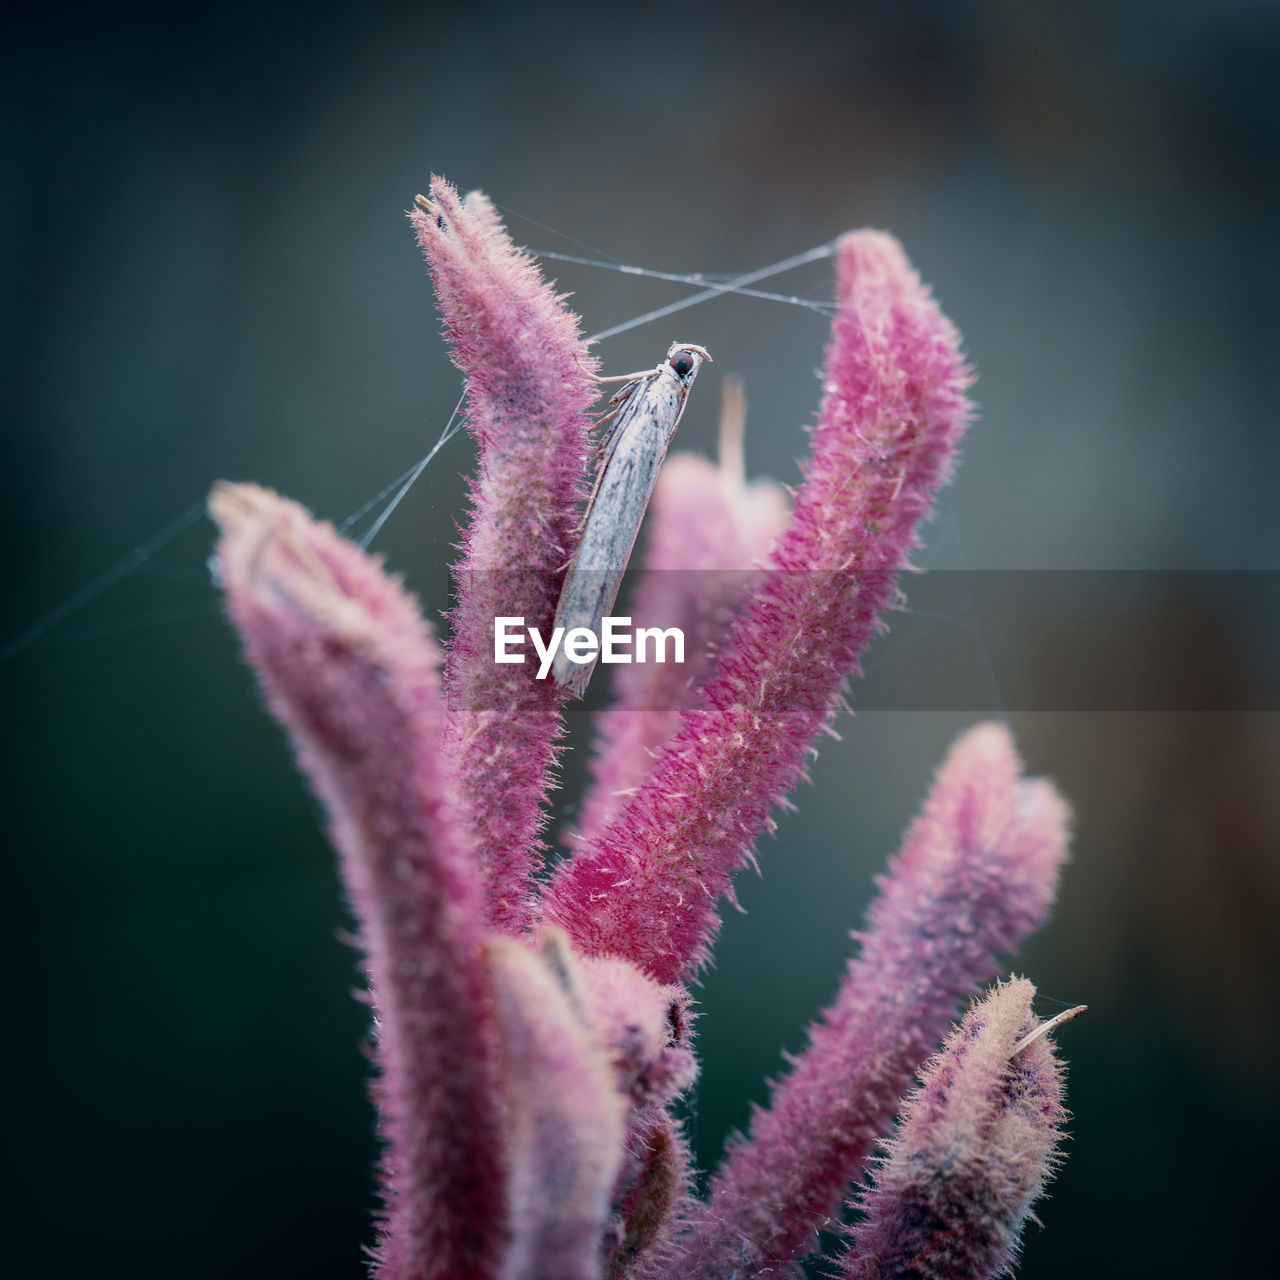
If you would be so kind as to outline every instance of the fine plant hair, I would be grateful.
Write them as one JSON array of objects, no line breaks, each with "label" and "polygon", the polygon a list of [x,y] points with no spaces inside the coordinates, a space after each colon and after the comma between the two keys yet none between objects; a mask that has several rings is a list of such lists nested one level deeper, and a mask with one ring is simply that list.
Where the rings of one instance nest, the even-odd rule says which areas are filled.
[{"label": "fine plant hair", "polygon": [[508,235],[492,203],[436,178],[410,215],[466,387],[462,415],[480,453],[454,574],[451,638],[442,644],[407,591],[372,556],[290,500],[252,484],[218,484],[210,498],[226,605],[268,707],[289,734],[299,766],[322,802],[355,918],[376,1032],[376,1096],[383,1142],[373,1272],[386,1280],[728,1280],[797,1274],[825,1230],[840,1236],[825,1265],[846,1276],[986,1277],[1011,1269],[1023,1225],[1055,1164],[1063,1120],[1062,1071],[1023,978],[999,983],[1008,958],[1049,915],[1068,843],[1069,809],[1050,782],[1026,777],[1007,728],[979,724],[954,743],[879,885],[836,995],[722,1160],[699,1198],[677,1104],[698,1075],[690,981],[710,962],[723,904],[843,706],[846,686],[878,629],[972,417],[959,338],[891,235],[861,230],[835,242],[836,301],[803,480],[790,499],[777,484],[746,481],[734,440],[743,412],[740,388],[729,387],[720,465],[675,454],[657,482],[639,613],[682,623],[694,661],[679,679],[660,665],[623,667],[613,706],[599,718],[590,787],[579,814],[572,855],[548,871],[544,842],[568,695],[529,665],[493,663],[493,619],[516,616],[548,632],[591,477],[597,364],[573,314]]}]

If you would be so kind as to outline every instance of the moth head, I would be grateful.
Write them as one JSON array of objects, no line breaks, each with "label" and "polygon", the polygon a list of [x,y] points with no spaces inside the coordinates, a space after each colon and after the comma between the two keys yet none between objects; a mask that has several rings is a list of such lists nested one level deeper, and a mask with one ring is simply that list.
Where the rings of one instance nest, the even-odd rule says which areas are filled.
[{"label": "moth head", "polygon": [[712,358],[707,350],[700,345],[676,342],[670,347],[667,354],[666,364],[684,384],[690,385],[696,376],[701,364],[705,361],[710,362]]}]

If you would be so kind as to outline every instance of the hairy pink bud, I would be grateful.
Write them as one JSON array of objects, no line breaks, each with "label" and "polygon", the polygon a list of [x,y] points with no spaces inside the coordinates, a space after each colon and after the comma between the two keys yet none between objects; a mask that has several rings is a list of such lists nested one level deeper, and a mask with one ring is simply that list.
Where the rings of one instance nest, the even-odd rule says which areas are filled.
[{"label": "hairy pink bud", "polygon": [[1062,1072],[1048,1037],[1036,1034],[1037,1020],[1029,1007],[1036,989],[1024,979],[1010,979],[973,1005],[940,1054],[924,1067],[920,1089],[908,1100],[899,1126],[877,1170],[875,1187],[859,1197],[863,1218],[853,1229],[855,1243],[840,1272],[844,1280],[884,1280],[909,1275],[924,1280],[987,1280],[1012,1271],[1023,1226],[1053,1171],[1066,1113],[1062,1105]]},{"label": "hairy pink bud", "polygon": [[544,899],[549,917],[565,925],[581,948],[625,955],[662,981],[676,981],[704,963],[718,923],[717,904],[777,805],[800,779],[814,739],[836,713],[842,688],[896,591],[895,576],[916,543],[916,529],[948,474],[970,413],[964,392],[971,379],[960,355],[958,335],[930,297],[895,240],[881,233],[858,232],[840,240],[837,259],[837,313],[823,378],[824,396],[793,517],[774,554],[773,566],[729,642],[698,709],[684,712],[679,731],[647,780],[609,829],[556,874]]},{"label": "hairy pink bud", "polygon": [[449,708],[445,746],[467,809],[485,874],[486,912],[493,927],[518,934],[533,921],[533,872],[540,866],[542,810],[549,788],[555,741],[561,731],[560,698],[552,682],[536,680],[530,664],[494,664],[493,629],[496,616],[522,617],[545,632],[552,621],[586,471],[595,362],[580,337],[577,319],[503,230],[492,205],[477,192],[462,200],[442,178],[431,183],[431,196],[409,215],[429,265],[455,358],[467,378],[466,421],[481,451],[461,560],[454,570],[457,595],[446,680]]},{"label": "hairy pink bud", "polygon": [[383,1166],[387,1237],[378,1254],[378,1272],[389,1280],[493,1276],[504,1240],[503,1172],[488,1004],[481,954],[481,891],[476,868],[460,830],[438,748],[442,724],[435,644],[409,596],[368,557],[295,504],[257,486],[221,484],[212,492],[209,509],[223,530],[218,552],[229,612],[273,713],[289,732],[300,765],[329,811],[331,831],[356,917],[377,1013],[378,1097],[387,1145]]},{"label": "hairy pink bud", "polygon": [[488,943],[487,952],[502,1050],[501,1067],[506,1103],[512,1242],[501,1273],[504,1280],[599,1280],[602,1262],[602,1242],[622,1152],[626,1101],[617,1087],[608,1054],[591,1024],[580,971],[562,933],[548,930],[534,950],[515,940],[498,938]]},{"label": "hairy pink bud", "polygon": [[899,1099],[921,1061],[938,1045],[960,999],[996,976],[1001,956],[1015,951],[1049,914],[1066,849],[1068,809],[1049,783],[1023,780],[1010,735],[1002,725],[986,724],[969,731],[953,746],[870,907],[860,952],[850,963],[836,999],[811,1029],[809,1045],[773,1089],[770,1109],[754,1113],[750,1138],[733,1144],[712,1182],[707,1208],[695,1214],[683,1275],[711,1278],[726,1270],[785,1265],[813,1249],[816,1231],[837,1212],[846,1189],[897,1111]]}]

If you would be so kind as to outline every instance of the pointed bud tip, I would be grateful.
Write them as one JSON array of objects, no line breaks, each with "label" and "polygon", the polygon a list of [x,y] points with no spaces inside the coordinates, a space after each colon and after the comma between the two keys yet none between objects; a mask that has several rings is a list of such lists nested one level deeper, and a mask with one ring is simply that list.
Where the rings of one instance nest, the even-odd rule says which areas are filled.
[{"label": "pointed bud tip", "polygon": [[217,481],[211,489],[207,503],[207,509],[211,517],[225,533],[285,502],[273,491],[252,483],[239,483],[227,481]]},{"label": "pointed bud tip", "polygon": [[1054,784],[1048,778],[1027,778],[1020,782],[1018,788],[1019,819],[1029,831],[1033,831],[1046,843],[1052,843],[1061,847],[1061,856],[1065,857],[1074,814],[1069,803]]},{"label": "pointed bud tip", "polygon": [[209,495],[208,511],[221,530],[217,553],[228,596],[247,598],[256,606],[275,614],[287,614],[318,625],[353,645],[365,643],[374,636],[374,620],[366,606],[344,585],[341,560],[360,553],[342,543],[332,528],[316,523],[299,504],[259,485],[218,481]]},{"label": "pointed bud tip", "polygon": [[886,286],[891,283],[920,286],[919,279],[899,241],[889,233],[870,229],[847,232],[837,240],[837,275],[843,291],[856,287],[860,289]]},{"label": "pointed bud tip", "polygon": [[979,724],[968,730],[955,742],[948,757],[948,763],[962,760],[973,767],[993,770],[1006,777],[1016,779],[1021,771],[1021,765],[1010,730],[1003,724],[993,721]]}]

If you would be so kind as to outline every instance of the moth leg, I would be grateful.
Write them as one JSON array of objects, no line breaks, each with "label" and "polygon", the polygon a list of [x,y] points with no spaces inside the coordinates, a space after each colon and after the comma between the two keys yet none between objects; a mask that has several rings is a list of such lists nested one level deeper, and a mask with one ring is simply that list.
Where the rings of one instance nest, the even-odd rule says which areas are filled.
[{"label": "moth leg", "polygon": [[597,418],[593,424],[593,429],[601,427],[616,417],[622,406],[620,405],[611,409]]},{"label": "moth leg", "polygon": [[[595,425],[599,427],[617,418],[620,412],[627,407],[630,400],[652,374],[650,373],[632,377],[630,381],[613,395],[609,401],[610,410],[597,420]],[[614,420],[613,424],[602,438],[599,445],[602,452],[607,451],[613,440],[619,424]]]},{"label": "moth leg", "polygon": [[608,402],[609,408],[603,415],[596,420],[595,426],[599,427],[614,418],[641,385],[647,375],[629,375],[629,382],[614,393]]}]

